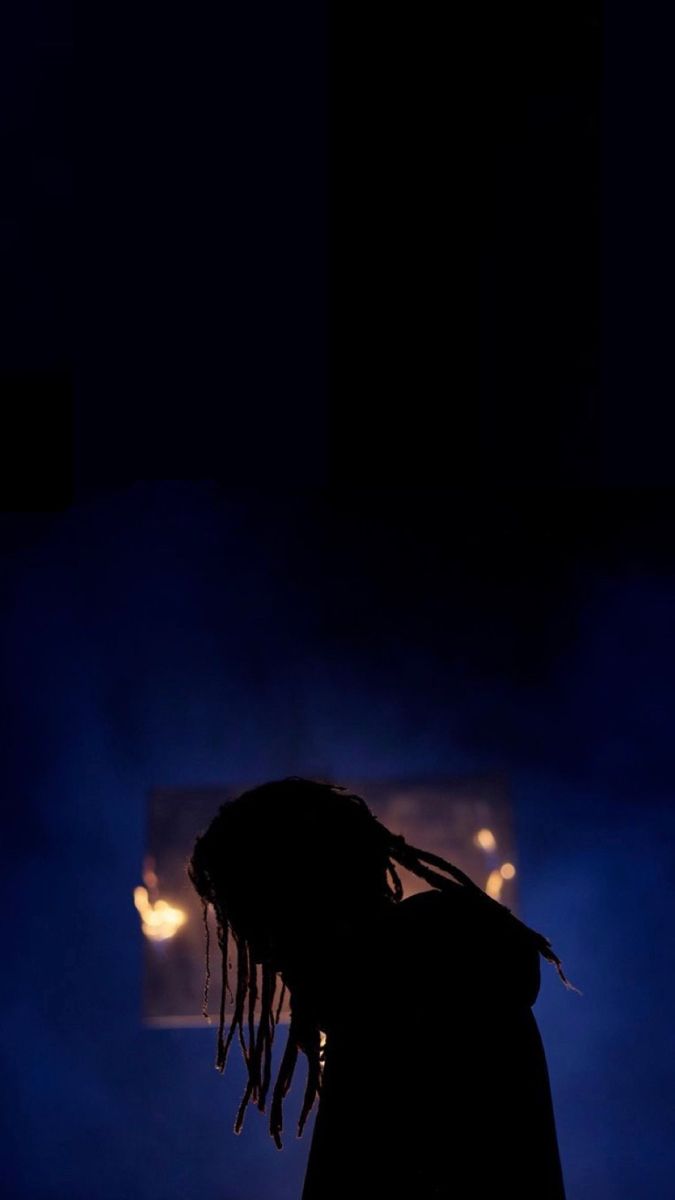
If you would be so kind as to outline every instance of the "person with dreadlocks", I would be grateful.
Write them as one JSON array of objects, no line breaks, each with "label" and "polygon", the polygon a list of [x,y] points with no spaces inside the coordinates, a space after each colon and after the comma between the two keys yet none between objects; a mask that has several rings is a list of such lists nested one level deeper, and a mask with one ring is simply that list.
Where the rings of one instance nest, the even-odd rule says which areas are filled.
[{"label": "person with dreadlocks", "polygon": [[[270,1131],[278,1148],[282,1147],[283,1106],[300,1052],[308,1059],[307,1081],[298,1124],[299,1137],[317,1098],[318,1107],[301,1200],[371,1200],[489,1200],[499,1189],[525,1200],[564,1200],[564,1188],[545,1053],[532,1008],[540,987],[540,954],[555,966],[565,986],[572,988],[548,939],[524,924],[450,862],[412,845],[380,823],[362,798],[332,783],[292,777],[260,785],[223,805],[205,833],[197,838],[187,872],[202,902],[206,937],[205,1016],[210,973],[208,909],[214,909],[222,973],[216,1067],[223,1072],[232,1041],[238,1039],[249,1075],[234,1126],[240,1132],[249,1102],[265,1112],[271,1082],[273,1040],[284,997],[290,996],[291,1021],[270,1104]],[[404,867],[430,886],[428,890],[405,898],[397,866]],[[236,984],[230,988],[230,938],[236,953]],[[226,993],[234,1000],[234,1014],[225,1037]]]}]

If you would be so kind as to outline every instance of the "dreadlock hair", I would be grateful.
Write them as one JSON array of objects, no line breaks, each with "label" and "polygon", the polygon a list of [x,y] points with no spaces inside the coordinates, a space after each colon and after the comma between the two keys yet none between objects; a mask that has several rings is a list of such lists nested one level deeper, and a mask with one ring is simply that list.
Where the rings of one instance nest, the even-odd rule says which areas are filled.
[{"label": "dreadlock hair", "polygon": [[[414,846],[382,825],[362,798],[335,784],[292,776],[253,789],[222,805],[205,833],[197,838],[187,869],[189,877],[201,900],[206,944],[203,1013],[208,1020],[208,998],[211,973],[208,907],[214,910],[221,961],[221,982],[216,1069],[223,1073],[232,1043],[237,1036],[249,1076],[236,1116],[234,1131],[240,1133],[249,1102],[264,1113],[271,1079],[272,1046],[287,988],[274,966],[265,940],[264,915],[274,903],[274,884],[279,882],[280,868],[291,889],[301,881],[303,899],[313,894],[312,884],[329,881],[334,895],[339,896],[340,870],[348,866],[350,882],[360,899],[375,898],[397,904],[404,898],[397,864],[442,892],[462,885],[473,903],[497,915],[498,920],[515,923],[544,958],[555,966],[564,986],[575,991],[548,939],[518,920],[507,907],[492,898],[455,865],[434,854]],[[321,1089],[323,1063],[319,1019],[290,988],[291,1018],[286,1045],[273,1090],[270,1112],[270,1133],[281,1150],[283,1100],[289,1091],[300,1050],[308,1060],[307,1080],[297,1131],[299,1138]],[[236,949],[237,975],[234,995],[230,983],[230,936]],[[232,1021],[225,1037],[226,994],[235,1003]],[[257,1034],[255,1028],[255,1005],[260,1004]]]}]

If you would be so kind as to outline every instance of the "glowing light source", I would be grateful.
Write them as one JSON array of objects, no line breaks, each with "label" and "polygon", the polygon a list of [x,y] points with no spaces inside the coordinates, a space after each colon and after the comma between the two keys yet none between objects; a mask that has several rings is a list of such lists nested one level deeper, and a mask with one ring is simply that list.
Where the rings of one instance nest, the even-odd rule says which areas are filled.
[{"label": "glowing light source", "polygon": [[[245,782],[256,783],[259,779],[213,787],[156,787],[149,793],[147,822],[148,838],[138,882],[148,891],[137,893],[140,924],[143,918],[143,1018],[146,1025],[170,1028],[205,1026],[200,1004],[203,996],[205,942],[201,904],[187,876],[185,858],[198,830],[207,828],[219,806],[239,794]],[[520,875],[507,786],[503,778],[484,776],[417,780],[411,777],[377,780],[352,777],[343,781],[358,795],[362,795],[382,823],[394,832],[402,834],[410,845],[419,846],[456,864],[492,897],[517,907],[517,876],[509,883],[500,869],[507,863],[516,864]],[[399,868],[404,898],[428,889],[429,883],[403,868]],[[351,961],[347,953],[339,1003],[346,993]],[[290,1002],[287,994],[279,1018],[286,1026],[290,1019]],[[330,1058],[330,1034],[326,1045],[321,1038],[320,1056]],[[225,1001],[230,1019],[235,1006],[229,994]],[[344,888],[351,888],[350,872],[345,867]],[[176,920],[170,910],[180,909],[185,918]],[[169,901],[169,911],[160,900]]]},{"label": "glowing light source", "polygon": [[514,878],[516,874],[516,868],[511,862],[505,862],[500,869],[501,877],[505,880],[509,880]]},{"label": "glowing light source", "polygon": [[486,852],[493,852],[496,848],[496,840],[491,830],[484,828],[476,833],[474,837],[474,843]]},{"label": "glowing light source", "polygon": [[166,901],[159,899],[153,902],[149,900],[148,891],[145,887],[139,886],[134,889],[134,903],[141,917],[142,931],[152,941],[164,941],[174,936],[177,931],[186,921],[186,914],[181,910],[172,906]]},{"label": "glowing light source", "polygon": [[493,870],[489,876],[486,884],[485,891],[494,899],[499,899],[503,885],[503,879],[499,870]]},{"label": "glowing light source", "polygon": [[144,860],[143,881],[144,883],[151,893],[158,888],[158,877],[154,869],[154,859],[149,856]]}]

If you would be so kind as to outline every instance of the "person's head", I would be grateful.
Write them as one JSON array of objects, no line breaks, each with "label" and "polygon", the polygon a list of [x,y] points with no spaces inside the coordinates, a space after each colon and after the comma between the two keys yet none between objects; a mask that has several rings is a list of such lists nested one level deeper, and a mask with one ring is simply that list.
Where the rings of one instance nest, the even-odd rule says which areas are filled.
[{"label": "person's head", "polygon": [[[403,889],[395,864],[400,864],[437,889],[464,885],[480,904],[496,905],[462,870],[435,855],[412,846],[378,821],[363,799],[334,784],[292,777],[261,785],[222,805],[206,832],[197,838],[187,872],[202,902],[206,935],[207,971],[204,998],[205,1014],[209,979],[208,906],[213,907],[222,962],[222,982],[216,1067],[223,1071],[232,1040],[237,1032],[248,1070],[248,1084],[237,1115],[235,1131],[239,1133],[249,1100],[264,1111],[270,1081],[272,1043],[286,988],[291,992],[291,1021],[288,1040],[274,1090],[270,1127],[277,1146],[281,1147],[282,1101],[290,1086],[299,1049],[307,1056],[310,1071],[298,1130],[300,1134],[321,1085],[320,1016],[307,1002],[307,985],[337,947],[346,947],[350,931],[402,899]],[[228,963],[230,934],[237,950],[237,975],[233,1018],[226,1040],[224,1034],[226,992],[229,988]],[[541,953],[556,965],[566,984],[559,960],[545,937],[528,929]],[[261,1006],[256,1036],[254,1016],[257,1002]]]},{"label": "person's head", "polygon": [[389,831],[380,824],[362,799],[331,784],[293,777],[258,786],[223,805],[205,833],[197,839],[190,865],[190,876],[202,900],[213,905],[217,917],[248,945],[257,963],[271,965],[287,979],[304,975],[326,940],[330,941],[335,932],[396,899],[389,881]]}]

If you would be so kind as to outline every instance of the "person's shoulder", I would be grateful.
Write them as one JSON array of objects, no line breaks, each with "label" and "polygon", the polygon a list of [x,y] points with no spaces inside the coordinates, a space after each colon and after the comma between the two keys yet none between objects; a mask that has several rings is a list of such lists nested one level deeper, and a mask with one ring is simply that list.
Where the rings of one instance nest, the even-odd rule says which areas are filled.
[{"label": "person's shoulder", "polygon": [[432,963],[435,972],[447,972],[467,987],[491,994],[511,995],[532,1004],[538,994],[540,978],[539,954],[526,928],[516,921],[508,909],[496,903],[472,894],[463,885],[451,885],[447,888],[417,893],[400,902],[391,916],[389,945],[400,962],[403,957],[418,970],[430,969]]},{"label": "person's shoulder", "polygon": [[452,943],[456,944],[469,933],[474,916],[473,907],[467,904],[467,897],[459,895],[464,889],[457,884],[446,890],[428,890],[415,893],[392,906],[382,927],[382,944],[408,954],[427,955],[431,952],[441,952]]},{"label": "person's shoulder", "polygon": [[451,884],[446,888],[421,891],[407,897],[396,906],[398,924],[402,927],[418,928],[435,925],[446,926],[458,929],[480,918],[478,907],[461,884]]}]

